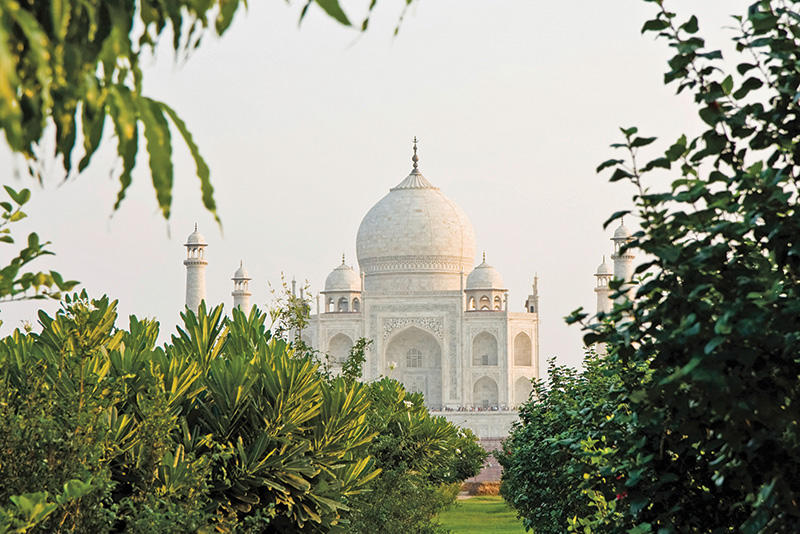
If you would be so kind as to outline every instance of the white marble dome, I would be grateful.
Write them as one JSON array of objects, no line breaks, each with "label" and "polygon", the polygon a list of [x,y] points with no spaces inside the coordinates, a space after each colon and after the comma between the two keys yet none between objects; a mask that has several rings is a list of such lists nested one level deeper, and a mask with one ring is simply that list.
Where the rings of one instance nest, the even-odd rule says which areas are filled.
[{"label": "white marble dome", "polygon": [[613,275],[613,270],[611,266],[607,262],[603,257],[603,263],[599,265],[595,274],[599,276],[608,275]]},{"label": "white marble dome", "polygon": [[[360,267],[365,273],[369,287],[371,275],[383,276],[383,283],[390,273],[416,273],[412,279],[412,290],[439,289],[458,289],[459,281],[452,276],[471,270],[475,256],[475,234],[471,223],[461,208],[432,185],[415,168],[410,175],[394,188],[369,211],[362,221],[357,234],[357,254]],[[421,278],[444,273],[448,283],[438,284]]]},{"label": "white marble dome", "polygon": [[504,290],[504,282],[498,270],[484,261],[480,264],[468,275],[465,290],[489,289],[500,290]]},{"label": "white marble dome", "polygon": [[325,291],[328,292],[347,291],[345,292],[361,291],[361,281],[359,275],[355,272],[353,268],[347,265],[344,262],[331,272],[326,279],[325,284]]},{"label": "white marble dome", "polygon": [[251,280],[251,279],[248,272],[243,267],[242,263],[240,261],[240,267],[235,271],[233,279],[244,279]]},{"label": "white marble dome", "polygon": [[207,245],[204,236],[197,231],[197,227],[195,225],[195,231],[188,236],[187,240],[186,245]]},{"label": "white marble dome", "polygon": [[631,231],[625,226],[623,221],[619,227],[615,230],[613,239],[629,239],[632,235]]}]

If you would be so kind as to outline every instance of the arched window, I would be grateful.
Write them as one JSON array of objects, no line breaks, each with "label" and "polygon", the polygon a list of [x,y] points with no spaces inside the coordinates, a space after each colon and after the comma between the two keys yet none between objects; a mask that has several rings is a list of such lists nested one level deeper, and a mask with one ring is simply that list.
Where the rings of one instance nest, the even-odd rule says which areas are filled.
[{"label": "arched window", "polygon": [[502,302],[500,297],[498,296],[496,296],[494,300],[494,309],[497,310],[501,310],[501,308]]},{"label": "arched window", "polygon": [[338,302],[338,311],[341,312],[345,312],[349,311],[348,308],[348,301],[345,297],[341,297]]},{"label": "arched window", "polygon": [[525,377],[521,377],[515,382],[514,397],[514,404],[519,405],[523,404],[529,401],[531,390],[532,392],[532,383],[531,379]]},{"label": "arched window", "polygon": [[475,310],[475,299],[474,297],[470,297],[468,306],[468,310]]},{"label": "arched window", "polygon": [[480,299],[480,310],[490,310],[491,308],[491,303],[488,297],[484,295]]},{"label": "arched window", "polygon": [[498,363],[498,345],[496,337],[488,332],[482,332],[474,338],[472,346],[472,353],[473,365],[478,366],[496,366]]},{"label": "arched window", "polygon": [[359,312],[360,310],[360,303],[358,298],[355,298],[353,299],[352,308],[354,312]]},{"label": "arched window", "polygon": [[333,312],[334,310],[334,302],[332,298],[328,300],[327,308],[327,312]]},{"label": "arched window", "polygon": [[499,396],[497,383],[492,379],[488,377],[482,377],[473,385],[473,401],[474,405],[484,408],[494,407],[498,405]]},{"label": "arched window", "polygon": [[341,365],[345,362],[353,345],[353,341],[346,334],[338,333],[329,341],[328,348],[328,354],[332,363]]},{"label": "arched window", "polygon": [[410,368],[418,368],[423,366],[422,355],[420,350],[416,348],[410,348],[406,354],[406,366]]},{"label": "arched window", "polygon": [[521,332],[514,338],[514,366],[532,366],[532,345],[530,337],[525,332]]}]

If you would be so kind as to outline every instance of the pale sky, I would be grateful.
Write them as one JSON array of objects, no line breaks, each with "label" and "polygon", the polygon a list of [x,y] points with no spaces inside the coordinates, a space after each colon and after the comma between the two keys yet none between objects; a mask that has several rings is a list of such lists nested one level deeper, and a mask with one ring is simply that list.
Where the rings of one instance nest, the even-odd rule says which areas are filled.
[{"label": "pale sky", "polygon": [[[37,231],[57,255],[31,264],[38,270],[53,269],[81,282],[93,297],[106,293],[118,300],[122,327],[129,314],[160,319],[164,341],[174,330],[185,296],[184,242],[196,222],[208,241],[207,300],[231,307],[232,276],[241,259],[252,277],[252,302],[264,308],[271,302],[268,284],[279,285],[281,272],[309,282],[315,294],[345,253],[348,265],[356,263],[355,238],[359,223],[368,210],[411,171],[411,137],[419,137],[420,171],[464,210],[475,228],[479,263],[482,250],[506,280],[511,311],[521,311],[535,274],[539,274],[541,367],[553,355],[562,363],[578,365],[582,356],[581,331],[562,319],[578,306],[595,312],[594,273],[604,254],[611,255],[613,227],[603,231],[602,224],[614,211],[632,208],[633,187],[595,174],[598,163],[617,155],[608,145],[621,140],[618,127],[639,126],[641,133],[660,137],[647,156],[657,157],[678,135],[702,132],[689,95],[674,96],[675,88],[661,84],[670,52],[664,41],[639,31],[656,6],[636,0],[574,0],[566,3],[523,0],[421,0],[411,7],[396,37],[392,34],[403,2],[380,1],[366,35],[341,26],[314,6],[300,27],[296,24],[303,2],[251,1],[221,40],[209,36],[186,63],[177,64],[166,46],[146,69],[146,95],[170,103],[187,124],[210,167],[223,232],[203,208],[193,162],[177,136],[173,217],[167,223],[159,216],[142,141],[133,185],[119,211],[112,215],[119,169],[109,142],[86,172],[65,182],[58,162],[45,162],[50,175],[42,188],[25,177],[19,160],[0,152],[3,184],[34,189],[27,220],[18,224],[14,235],[22,242],[28,231]],[[700,18],[700,33],[711,46],[730,51],[731,13],[743,13],[750,0],[669,1],[682,21],[694,13]],[[53,312],[59,304],[37,301],[2,304],[0,335],[7,335],[24,320],[35,322],[39,306]],[[352,20],[361,20],[368,0],[343,2]],[[3,244],[1,260],[10,257],[11,247]]]}]

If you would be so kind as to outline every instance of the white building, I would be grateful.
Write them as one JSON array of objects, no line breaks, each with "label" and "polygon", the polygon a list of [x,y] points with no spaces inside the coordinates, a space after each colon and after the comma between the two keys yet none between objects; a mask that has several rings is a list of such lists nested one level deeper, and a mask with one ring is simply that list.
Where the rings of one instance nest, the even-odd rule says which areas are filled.
[{"label": "white building", "polygon": [[[410,391],[423,393],[430,409],[447,411],[455,422],[469,426],[483,438],[504,436],[517,414],[510,410],[529,399],[531,379],[539,377],[539,312],[538,279],[534,277],[532,294],[528,296],[521,311],[510,311],[508,292],[498,271],[484,260],[475,266],[476,247],[474,229],[465,213],[419,172],[415,143],[412,172],[367,212],[357,231],[358,272],[343,260],[327,277],[323,291],[317,297],[317,312],[301,335],[304,343],[329,356],[335,370],[346,358],[358,338],[373,340],[363,369],[366,381],[386,376],[400,380]],[[631,278],[633,255],[619,249],[630,240],[630,232],[622,224],[614,234],[614,270],[604,262],[597,271],[598,312],[611,309],[609,282],[613,275]],[[187,241],[187,306],[195,310],[205,295],[205,240],[196,230]],[[235,306],[249,308],[249,276],[241,265],[233,277]]]},{"label": "white building", "polygon": [[531,379],[539,376],[539,321],[536,283],[521,312],[510,312],[507,293],[500,273],[484,261],[474,269],[476,245],[473,227],[464,212],[419,172],[415,144],[412,172],[368,211],[357,232],[357,252],[360,275],[344,262],[332,271],[325,282],[321,306],[302,335],[305,343],[330,356],[334,364],[343,362],[357,338],[373,339],[363,371],[367,380],[384,375],[398,379],[411,391],[423,393],[430,409],[507,409],[526,401],[531,389]]}]

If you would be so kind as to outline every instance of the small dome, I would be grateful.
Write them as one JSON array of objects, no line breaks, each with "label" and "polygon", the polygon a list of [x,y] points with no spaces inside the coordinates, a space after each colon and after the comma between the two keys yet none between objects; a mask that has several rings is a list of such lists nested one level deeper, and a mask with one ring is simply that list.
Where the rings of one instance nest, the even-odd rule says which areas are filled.
[{"label": "small dome", "polygon": [[195,225],[195,229],[193,233],[188,236],[187,240],[186,245],[205,245],[207,244],[203,235],[199,233],[197,229],[197,225]]},{"label": "small dome", "polygon": [[632,234],[630,230],[624,225],[624,222],[621,222],[620,226],[615,230],[613,239],[627,239],[631,238]]},{"label": "small dome", "polygon": [[339,291],[356,292],[361,292],[361,279],[351,266],[346,265],[344,262],[331,272],[326,279],[325,286],[325,292]]},{"label": "small dome", "polygon": [[607,263],[604,256],[603,263],[599,265],[596,272],[596,276],[613,275],[613,270],[611,266]]},{"label": "small dome", "polygon": [[248,272],[244,269],[241,262],[240,263],[240,267],[235,271],[233,279],[245,279],[249,280],[251,279]]},{"label": "small dome", "polygon": [[467,278],[466,289],[468,290],[485,289],[504,290],[504,283],[501,275],[495,268],[483,261],[480,265],[474,268]]}]

